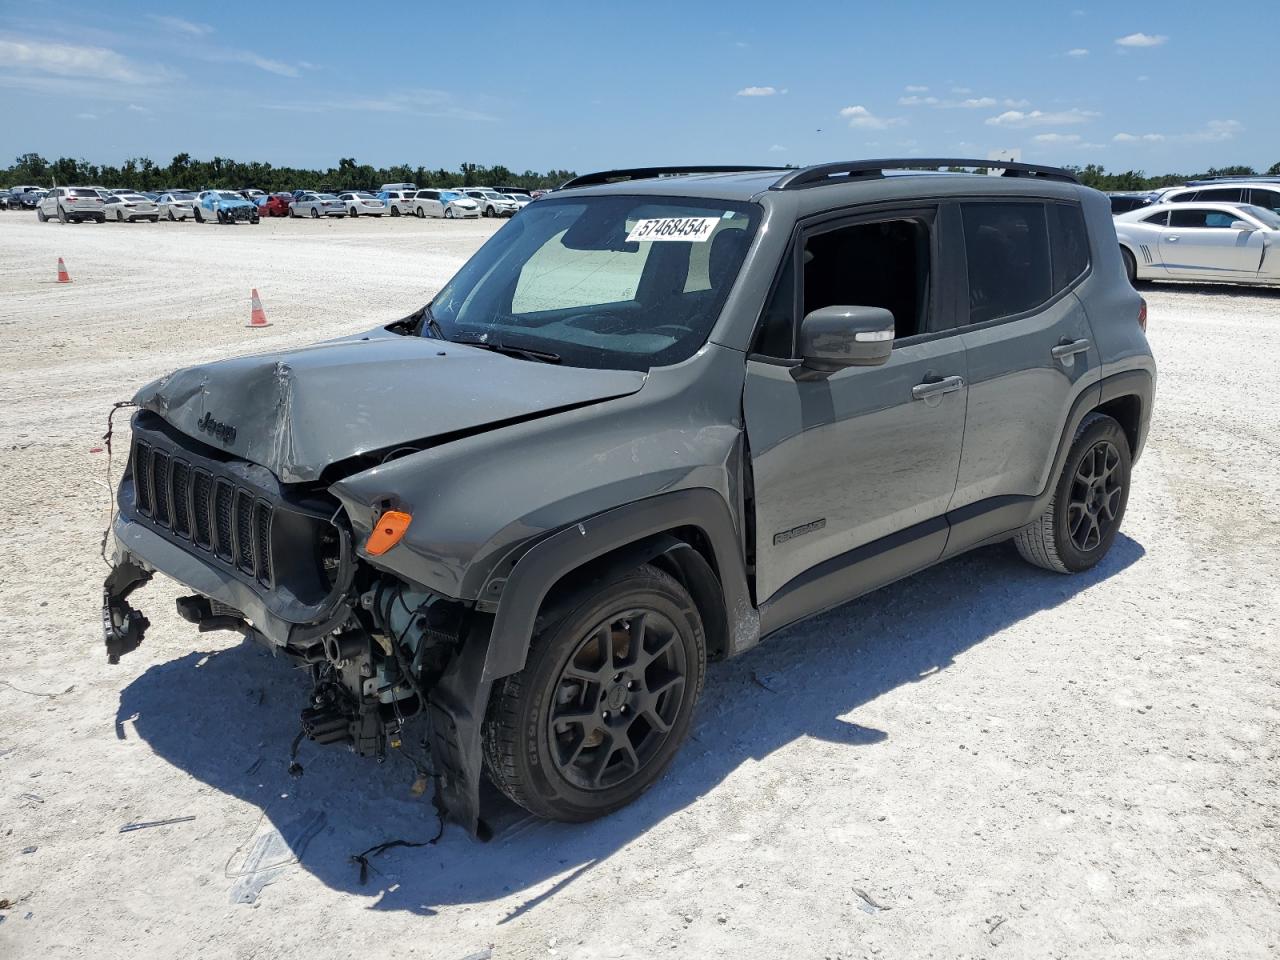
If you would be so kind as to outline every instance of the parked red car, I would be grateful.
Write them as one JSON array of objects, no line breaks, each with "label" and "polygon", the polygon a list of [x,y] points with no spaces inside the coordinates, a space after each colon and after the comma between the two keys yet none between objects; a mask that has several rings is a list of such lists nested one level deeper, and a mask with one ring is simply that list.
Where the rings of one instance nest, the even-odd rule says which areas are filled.
[{"label": "parked red car", "polygon": [[268,196],[259,205],[261,216],[284,217],[289,215],[289,205],[295,198],[289,193],[276,193]]}]

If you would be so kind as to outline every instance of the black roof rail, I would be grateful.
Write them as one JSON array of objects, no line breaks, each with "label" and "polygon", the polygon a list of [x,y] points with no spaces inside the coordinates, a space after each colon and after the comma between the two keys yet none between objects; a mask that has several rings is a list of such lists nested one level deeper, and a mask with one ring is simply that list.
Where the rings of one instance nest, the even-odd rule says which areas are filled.
[{"label": "black roof rail", "polygon": [[701,173],[725,173],[771,171],[784,171],[787,167],[748,165],[693,165],[691,166],[664,166],[601,171],[574,177],[560,186],[559,190],[610,183]]},{"label": "black roof rail", "polygon": [[[1000,169],[1004,171],[1003,176],[1038,178],[1079,184],[1077,177],[1067,169],[1004,160],[961,158],[893,158],[889,159],[873,159],[822,164],[794,170],[781,178],[770,188],[776,190],[793,190],[819,186],[829,183],[882,177],[885,170],[904,169],[935,170],[946,167],[962,167]],[[837,176],[848,178],[843,181],[832,181]]]}]

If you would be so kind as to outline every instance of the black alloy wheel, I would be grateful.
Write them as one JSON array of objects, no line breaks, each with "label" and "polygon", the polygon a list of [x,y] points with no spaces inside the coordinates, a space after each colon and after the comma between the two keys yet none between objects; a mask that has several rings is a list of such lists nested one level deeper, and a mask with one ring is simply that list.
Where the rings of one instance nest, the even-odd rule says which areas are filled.
[{"label": "black alloy wheel", "polygon": [[1088,552],[1098,547],[1118,522],[1123,491],[1120,453],[1110,441],[1102,440],[1095,444],[1081,460],[1072,482],[1071,497],[1068,506],[1068,530],[1073,543],[1081,552]]}]

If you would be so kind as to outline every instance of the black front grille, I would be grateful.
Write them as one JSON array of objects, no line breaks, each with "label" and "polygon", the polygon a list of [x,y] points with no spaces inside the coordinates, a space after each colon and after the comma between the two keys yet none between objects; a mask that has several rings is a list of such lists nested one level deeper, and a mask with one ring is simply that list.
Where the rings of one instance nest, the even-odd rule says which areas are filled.
[{"label": "black front grille", "polygon": [[271,502],[231,477],[217,476],[182,459],[182,450],[161,450],[152,442],[136,438],[132,452],[132,469],[134,486],[134,506],[139,515],[178,538],[189,541],[268,587],[274,586],[271,531],[275,507]]}]

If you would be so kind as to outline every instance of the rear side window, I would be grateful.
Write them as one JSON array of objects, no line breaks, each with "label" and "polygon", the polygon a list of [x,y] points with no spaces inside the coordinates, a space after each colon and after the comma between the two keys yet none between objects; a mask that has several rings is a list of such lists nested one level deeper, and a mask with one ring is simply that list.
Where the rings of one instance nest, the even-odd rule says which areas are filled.
[{"label": "rear side window", "polygon": [[1054,295],[1067,288],[1086,271],[1089,263],[1088,237],[1082,212],[1077,204],[1051,203],[1047,205],[1051,249],[1053,288]]},{"label": "rear side window", "polygon": [[1032,202],[989,202],[961,204],[967,262],[970,304],[970,323],[981,323],[1028,312],[1051,298],[1052,281],[1050,249],[1044,204]]},{"label": "rear side window", "polygon": [[1169,213],[1169,211],[1162,211],[1162,212],[1143,218],[1142,222],[1152,224],[1163,226],[1167,225]]},{"label": "rear side window", "polygon": [[1256,206],[1271,210],[1275,212],[1280,212],[1280,191],[1266,189],[1254,188],[1250,190],[1251,197],[1249,202]]},{"label": "rear side window", "polygon": [[1198,202],[1210,202],[1233,203],[1243,202],[1244,188],[1213,188],[1199,191],[1195,196]]}]

